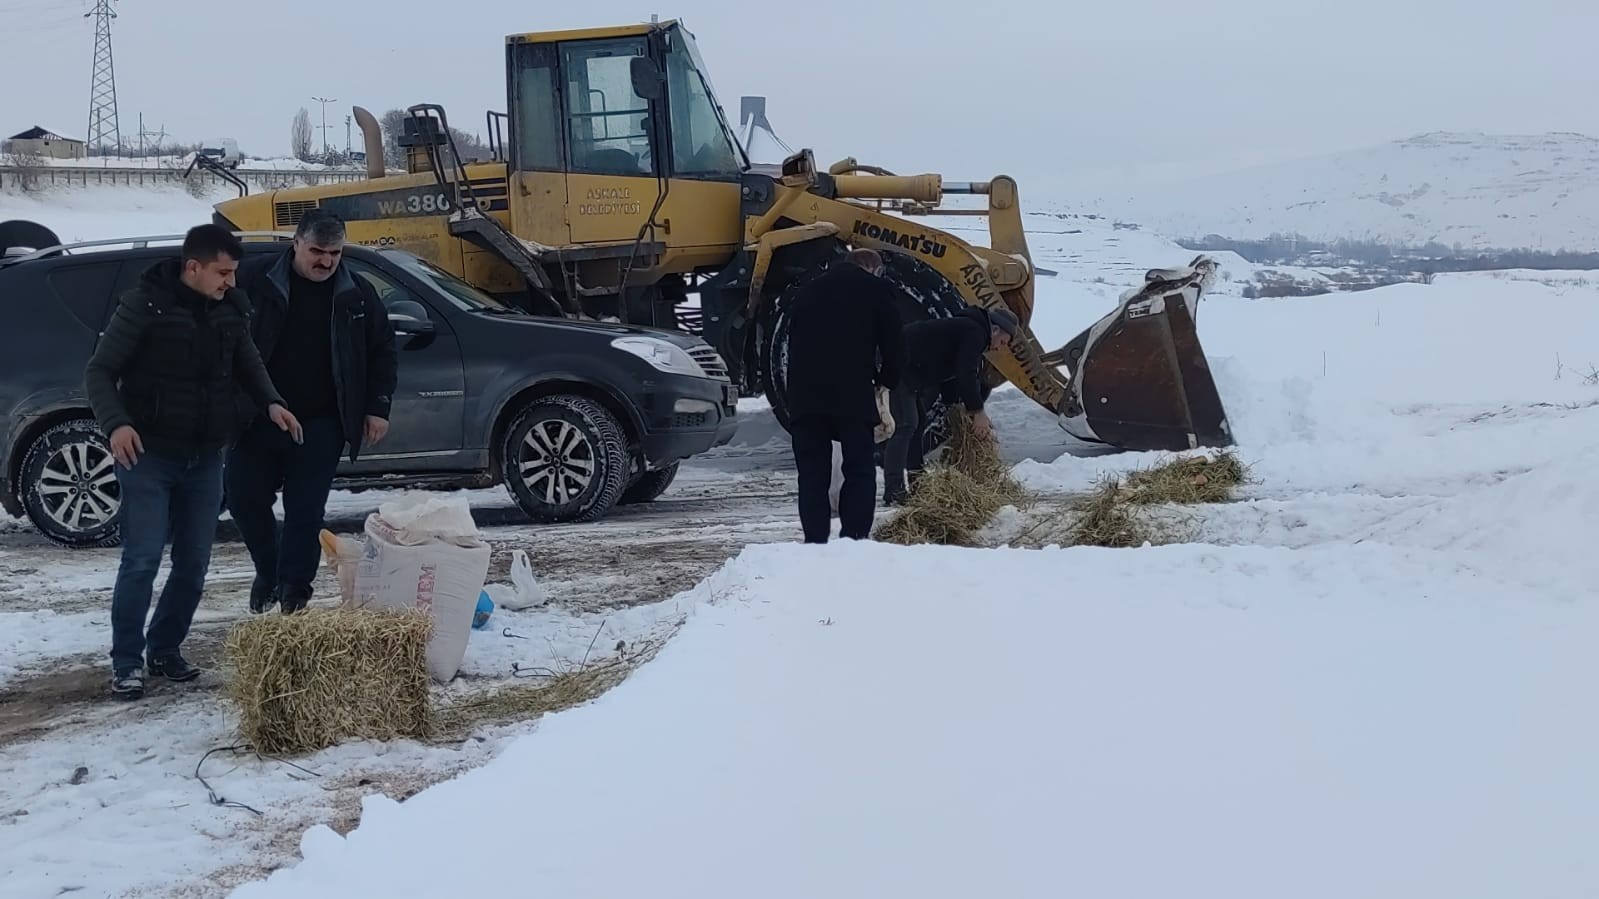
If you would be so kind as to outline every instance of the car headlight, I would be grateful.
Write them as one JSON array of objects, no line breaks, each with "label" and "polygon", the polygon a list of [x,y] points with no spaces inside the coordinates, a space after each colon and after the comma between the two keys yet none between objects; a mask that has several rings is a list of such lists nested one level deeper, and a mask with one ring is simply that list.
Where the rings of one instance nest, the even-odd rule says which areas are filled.
[{"label": "car headlight", "polygon": [[614,339],[611,346],[638,356],[660,371],[696,377],[707,377],[705,370],[686,350],[668,341],[649,337],[630,336]]}]

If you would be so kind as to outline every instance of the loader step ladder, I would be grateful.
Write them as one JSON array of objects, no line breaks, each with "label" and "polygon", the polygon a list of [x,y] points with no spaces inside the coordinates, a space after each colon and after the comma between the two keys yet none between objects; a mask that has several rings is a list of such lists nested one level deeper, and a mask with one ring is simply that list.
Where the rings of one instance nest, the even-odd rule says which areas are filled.
[{"label": "loader step ladder", "polygon": [[438,184],[449,192],[454,211],[449,220],[450,235],[467,241],[477,247],[495,254],[513,266],[528,283],[534,295],[545,302],[550,309],[576,316],[580,312],[575,306],[558,302],[543,266],[542,251],[517,238],[498,221],[485,213],[479,203],[461,158],[443,108],[436,104],[419,104],[409,108],[405,131],[398,142],[408,152],[423,152]]}]

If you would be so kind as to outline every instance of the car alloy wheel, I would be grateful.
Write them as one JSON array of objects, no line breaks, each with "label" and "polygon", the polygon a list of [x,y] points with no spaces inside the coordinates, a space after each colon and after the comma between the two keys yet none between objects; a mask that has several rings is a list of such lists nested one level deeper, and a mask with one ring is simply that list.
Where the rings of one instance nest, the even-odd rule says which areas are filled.
[{"label": "car alloy wheel", "polygon": [[594,445],[577,425],[557,418],[538,422],[529,428],[521,446],[521,452],[517,460],[518,475],[530,491],[552,506],[564,504],[581,495],[592,484],[598,464]]},{"label": "car alloy wheel", "polygon": [[23,461],[21,483],[23,504],[32,523],[51,540],[70,547],[113,546],[119,539],[120,486],[116,477],[116,462],[93,420],[73,419],[48,429],[31,444]]},{"label": "car alloy wheel", "polygon": [[534,400],[514,420],[505,435],[500,457],[502,476],[510,493],[530,519],[541,522],[585,522],[600,517],[616,505],[626,486],[628,471],[628,445],[626,436],[615,416],[597,401],[583,396],[564,394]]}]

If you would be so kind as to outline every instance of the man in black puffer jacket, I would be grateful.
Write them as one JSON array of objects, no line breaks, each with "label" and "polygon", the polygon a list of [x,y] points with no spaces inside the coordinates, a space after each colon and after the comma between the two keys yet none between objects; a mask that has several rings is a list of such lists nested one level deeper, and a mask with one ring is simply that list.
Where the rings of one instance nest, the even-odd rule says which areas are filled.
[{"label": "man in black puffer jacket", "polygon": [[[222,496],[223,448],[236,432],[237,397],[241,390],[267,409],[273,427],[299,440],[300,426],[275,388],[247,331],[248,301],[233,285],[243,248],[233,234],[213,224],[188,231],[180,258],[152,265],[135,288],[122,296],[87,365],[84,388],[93,413],[108,438],[115,463],[113,473],[94,472],[99,479],[114,474],[120,486],[122,557],[112,597],[112,693],[124,698],[142,697],[146,661],[150,675],[187,682],[200,674],[179,653],[204,589]],[[170,536],[172,568],[149,626],[145,631],[153,584]]]},{"label": "man in black puffer jacket", "polygon": [[[227,503],[257,570],[250,597],[251,613],[264,613],[276,602],[285,615],[307,607],[321,556],[319,533],[323,526],[326,501],[346,446],[352,462],[363,448],[385,437],[397,376],[395,335],[384,306],[369,283],[341,264],[346,233],[344,222],[330,212],[315,208],[301,218],[291,248],[248,263],[239,281],[253,302],[252,334],[274,380],[304,424],[304,444],[290,443],[253,410],[245,430],[229,456],[227,467]],[[285,517],[280,531],[272,507],[281,489]]]}]

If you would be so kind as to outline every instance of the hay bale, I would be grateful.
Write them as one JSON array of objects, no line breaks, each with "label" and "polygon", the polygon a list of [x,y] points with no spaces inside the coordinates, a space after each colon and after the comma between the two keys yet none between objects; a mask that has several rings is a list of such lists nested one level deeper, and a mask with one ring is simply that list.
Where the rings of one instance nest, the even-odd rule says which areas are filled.
[{"label": "hay bale", "polygon": [[1198,456],[1178,459],[1133,472],[1127,477],[1124,489],[1126,502],[1136,504],[1191,504],[1224,502],[1232,498],[1234,489],[1245,480],[1246,469],[1233,453],[1225,451],[1212,456]]},{"label": "hay bale", "polygon": [[239,710],[241,735],[256,751],[279,756],[316,751],[352,739],[390,740],[399,737],[425,738],[434,730],[425,655],[432,622],[425,611],[315,610],[289,616],[265,616],[240,623],[231,630],[225,642],[225,658],[233,672],[228,693]]}]

